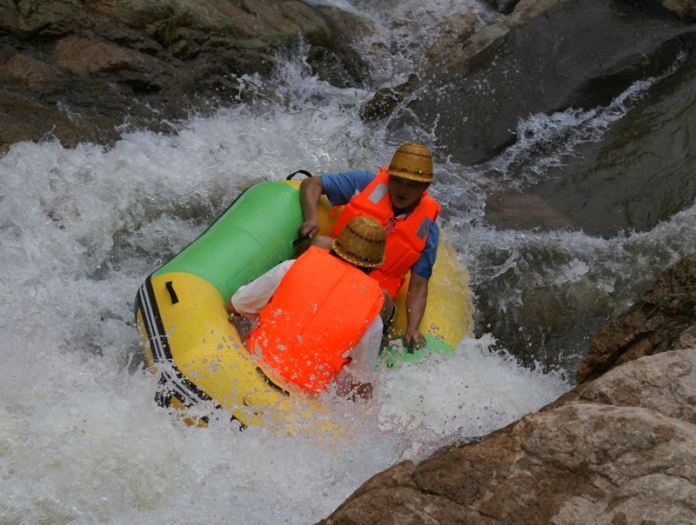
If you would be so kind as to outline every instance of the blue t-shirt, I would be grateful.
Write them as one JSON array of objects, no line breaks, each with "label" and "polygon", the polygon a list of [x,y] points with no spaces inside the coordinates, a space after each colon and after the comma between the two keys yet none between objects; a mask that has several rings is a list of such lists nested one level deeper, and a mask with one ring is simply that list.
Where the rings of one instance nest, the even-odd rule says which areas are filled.
[{"label": "blue t-shirt", "polygon": [[[352,171],[321,175],[322,186],[327,197],[332,205],[344,205],[355,195],[359,193],[375,178],[376,174],[370,171]],[[432,269],[435,262],[440,230],[434,220],[431,225],[424,249],[411,271],[428,280],[432,274]]]}]

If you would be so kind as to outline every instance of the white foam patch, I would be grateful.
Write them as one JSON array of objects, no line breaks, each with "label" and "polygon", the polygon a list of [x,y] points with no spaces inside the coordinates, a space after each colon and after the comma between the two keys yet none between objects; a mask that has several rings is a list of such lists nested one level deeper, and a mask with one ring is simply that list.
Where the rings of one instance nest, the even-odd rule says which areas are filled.
[{"label": "white foam patch", "polygon": [[113,354],[95,357],[35,349],[21,361],[10,362],[13,373],[26,374],[10,393],[4,388],[0,415],[5,423],[0,428],[0,514],[4,521],[40,522],[99,521],[138,523],[158,522],[189,523],[201,520],[218,523],[230,521],[308,523],[327,515],[363,481],[400,460],[418,458],[433,450],[444,435],[451,440],[487,433],[554,398],[568,388],[554,378],[519,369],[510,359],[488,352],[491,339],[464,342],[450,361],[431,359],[420,371],[415,366],[381,374],[378,399],[364,406],[338,402],[336,413],[345,419],[345,434],[334,440],[276,436],[270,429],[252,428],[240,433],[221,422],[204,429],[184,426],[152,403],[153,379],[147,375],[126,373]]},{"label": "white foam patch", "polygon": [[496,351],[495,339],[490,334],[478,339],[467,338],[458,345],[456,354],[448,356],[431,355],[425,362],[408,365],[384,375],[379,397],[381,404],[378,423],[383,430],[396,429],[415,435],[429,436],[427,440],[416,443],[419,448],[438,438],[452,437],[458,439],[468,439],[484,435],[494,429],[505,425],[557,398],[569,388],[557,373],[545,375],[518,366],[513,358],[503,351]]}]

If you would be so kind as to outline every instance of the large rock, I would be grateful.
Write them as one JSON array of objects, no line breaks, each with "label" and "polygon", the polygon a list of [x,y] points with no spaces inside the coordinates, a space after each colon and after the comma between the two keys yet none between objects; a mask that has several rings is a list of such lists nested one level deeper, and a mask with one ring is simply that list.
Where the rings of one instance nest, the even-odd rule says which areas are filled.
[{"label": "large rock", "polygon": [[[479,163],[491,158],[516,140],[515,132],[518,121],[534,114],[562,111],[570,107],[589,108],[607,104],[636,80],[660,73],[672,64],[686,41],[696,39],[696,28],[669,16],[641,11],[629,2],[617,0],[570,0],[556,4],[523,25],[499,29],[502,35],[473,56],[465,55],[439,70],[421,87],[403,115],[406,123],[412,111],[426,128],[433,127],[441,145],[454,159],[464,163]],[[394,127],[399,128],[399,119],[395,119]]]},{"label": "large rock", "polygon": [[585,356],[580,364],[577,374],[578,384],[598,376],[613,367],[639,357],[682,348],[693,348],[696,344],[696,254],[681,260],[661,273],[654,282],[640,297],[631,308],[608,323],[595,335]]},{"label": "large rock", "polygon": [[85,2],[74,0],[0,0],[0,152],[14,142],[56,136],[69,146],[83,140],[107,142],[119,137],[118,127],[127,120],[131,127],[147,126],[157,130],[168,129],[164,122],[184,117],[192,110],[214,109],[219,103],[233,103],[239,99],[242,75],[250,73],[269,74],[276,65],[278,53],[296,47],[302,38],[308,45],[308,62],[320,78],[340,86],[359,85],[367,79],[368,71],[361,59],[350,47],[352,27],[364,29],[364,24],[348,13],[324,6],[312,6],[299,0],[267,0],[231,2],[180,0],[96,0]]},{"label": "large rock", "polygon": [[475,523],[556,524],[617,523],[693,523],[696,519],[696,359],[696,349],[642,358],[614,370],[538,413],[528,416],[478,443],[465,444],[442,450],[420,464],[402,463],[372,478],[361,487],[322,524],[331,525],[365,523],[400,524]]},{"label": "large rock", "polygon": [[581,400],[596,403],[635,407],[643,407],[660,413],[668,417],[676,418],[696,426],[696,352],[694,343],[689,351],[671,351],[662,355],[644,357],[611,370],[596,381],[588,382],[577,388],[572,395]]},{"label": "large rock", "polygon": [[692,0],[661,0],[662,5],[668,10],[672,12],[681,18],[692,21],[696,19],[696,1]]},{"label": "large rock", "polygon": [[[509,195],[493,195],[487,200],[486,219],[498,228],[512,229],[555,228],[579,229],[590,234],[611,237],[623,230],[646,231],[692,205],[696,196],[696,179],[693,175],[693,159],[696,155],[696,143],[690,139],[696,132],[696,62],[693,58],[696,52],[693,46],[684,48],[684,54],[665,77],[660,79],[645,79],[650,86],[641,90],[637,100],[628,99],[624,104],[631,109],[609,126],[598,124],[602,140],[590,140],[575,146],[573,154],[563,158],[561,165],[546,169],[541,181],[524,187],[524,206],[508,208]],[[524,162],[534,165],[535,153],[529,150],[529,158],[522,156],[517,165],[509,167],[508,176],[521,178],[528,169]],[[612,108],[596,112],[592,120],[598,122],[611,117],[612,112],[622,113],[622,104],[616,102]],[[558,214],[564,215],[566,224],[547,219]],[[539,214],[536,202],[544,203],[548,213]],[[578,128],[566,130],[571,134],[578,132]],[[547,155],[542,145],[539,156]],[[588,127],[584,122],[579,128]]]}]

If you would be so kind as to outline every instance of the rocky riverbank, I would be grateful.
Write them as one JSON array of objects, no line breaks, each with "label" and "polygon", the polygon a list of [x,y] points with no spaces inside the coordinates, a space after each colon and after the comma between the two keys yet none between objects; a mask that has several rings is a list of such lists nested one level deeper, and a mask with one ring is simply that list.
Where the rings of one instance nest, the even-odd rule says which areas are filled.
[{"label": "rocky riverbank", "polygon": [[83,141],[110,143],[125,131],[146,128],[161,131],[171,131],[171,122],[185,117],[194,111],[205,112],[224,104],[232,104],[245,98],[245,75],[268,75],[276,64],[278,53],[286,53],[302,40],[309,46],[308,63],[319,77],[338,86],[357,85],[365,81],[368,71],[360,58],[349,45],[353,36],[359,33],[364,22],[343,11],[324,6],[313,6],[298,0],[266,0],[234,2],[160,0],[62,0],[28,1],[0,0],[0,153],[15,142],[56,138],[69,147]]},{"label": "rocky riverbank", "polygon": [[369,480],[321,524],[330,525],[365,523],[423,524],[444,523],[531,523],[613,523],[692,523],[696,521],[696,283],[696,256],[691,256],[664,271],[630,309],[602,329],[594,339],[578,375],[579,386],[554,403],[477,442],[448,447],[419,463],[403,462]]}]

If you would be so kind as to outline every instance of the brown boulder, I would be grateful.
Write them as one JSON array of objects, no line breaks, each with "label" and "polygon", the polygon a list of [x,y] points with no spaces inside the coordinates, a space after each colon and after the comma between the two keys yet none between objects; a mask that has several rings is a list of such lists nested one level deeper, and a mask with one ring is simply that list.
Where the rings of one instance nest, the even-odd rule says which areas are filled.
[{"label": "brown boulder", "polygon": [[110,42],[74,36],[69,36],[57,41],[54,52],[55,63],[77,75],[92,74],[120,70],[140,71],[152,67],[156,61],[148,56]]},{"label": "brown boulder", "polygon": [[354,15],[324,6],[314,6],[299,0],[267,0],[232,2],[177,0],[72,0],[19,1],[0,0],[0,31],[4,35],[0,42],[0,152],[19,140],[38,140],[55,137],[68,146],[83,141],[110,142],[120,136],[121,130],[145,127],[161,131],[164,122],[175,122],[196,110],[202,113],[213,111],[222,104],[233,104],[247,96],[239,78],[246,74],[269,75],[284,53],[296,48],[301,40],[306,43],[309,65],[320,78],[336,85],[361,85],[370,73],[352,47],[350,28],[356,26]]},{"label": "brown boulder", "polygon": [[36,86],[47,83],[54,80],[62,75],[61,70],[42,61],[20,52],[16,52],[12,50],[7,50],[5,60],[0,54],[0,77],[7,77],[10,79],[18,81],[28,86]]},{"label": "brown boulder", "polygon": [[683,19],[692,21],[696,19],[696,0],[661,0],[662,5],[667,9]]},{"label": "brown boulder", "polygon": [[594,337],[587,352],[578,369],[577,376],[578,384],[598,376],[616,365],[644,356],[679,348],[687,347],[693,339],[696,328],[696,254],[681,260],[661,273],[650,287],[639,298],[632,307],[605,325]]},{"label": "brown boulder", "polygon": [[322,524],[393,523],[431,524],[442,523],[509,523],[522,524],[553,523],[693,523],[696,519],[696,434],[694,424],[696,369],[696,349],[640,359],[618,368],[538,413],[528,416],[478,443],[463,444],[442,450],[420,464],[403,463],[369,480],[329,517]]}]

